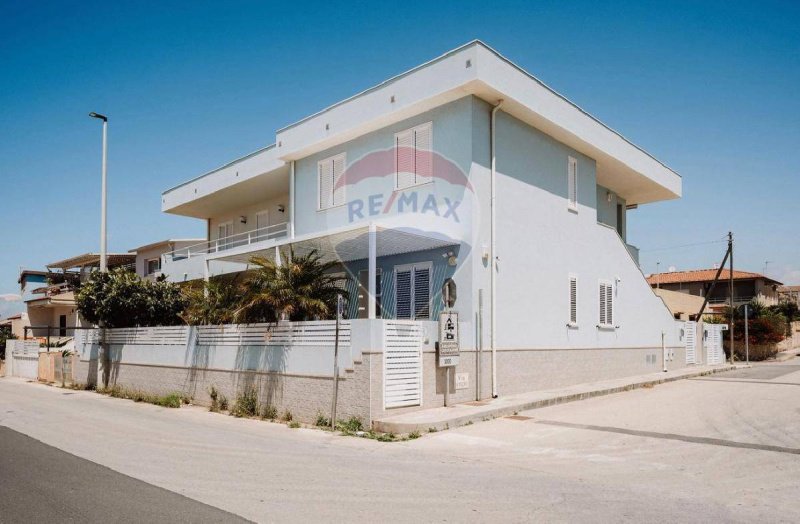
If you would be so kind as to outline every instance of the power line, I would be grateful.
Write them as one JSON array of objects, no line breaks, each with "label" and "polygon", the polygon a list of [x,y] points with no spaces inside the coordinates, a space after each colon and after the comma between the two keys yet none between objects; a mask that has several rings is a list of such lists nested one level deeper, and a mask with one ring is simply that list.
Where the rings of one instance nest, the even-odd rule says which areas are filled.
[{"label": "power line", "polygon": [[640,250],[640,253],[648,253],[652,252],[672,250],[690,247],[695,247],[705,245],[718,244],[727,242],[725,240],[713,240],[715,241],[710,241],[694,243],[672,246],[668,247],[656,248],[652,249]]}]

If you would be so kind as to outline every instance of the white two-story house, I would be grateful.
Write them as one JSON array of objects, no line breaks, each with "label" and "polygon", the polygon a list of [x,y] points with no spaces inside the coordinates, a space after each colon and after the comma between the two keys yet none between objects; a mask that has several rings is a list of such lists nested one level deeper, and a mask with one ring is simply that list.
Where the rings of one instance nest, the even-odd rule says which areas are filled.
[{"label": "white two-story house", "polygon": [[[443,308],[442,286],[448,278],[455,282],[456,296],[453,308],[460,313],[462,359],[456,371],[480,374],[479,398],[661,370],[663,341],[672,366],[685,366],[672,315],[651,289],[638,266],[638,251],[625,241],[628,212],[644,204],[681,197],[681,176],[640,148],[484,44],[476,40],[276,131],[275,143],[162,193],[162,211],[206,221],[207,240],[165,254],[160,268],[172,281],[184,281],[246,270],[251,256],[284,257],[313,249],[340,263],[340,271],[349,278],[349,318],[434,320]],[[425,359],[426,399],[434,405],[441,400],[443,373],[432,354]],[[476,396],[452,390],[456,400]]]}]

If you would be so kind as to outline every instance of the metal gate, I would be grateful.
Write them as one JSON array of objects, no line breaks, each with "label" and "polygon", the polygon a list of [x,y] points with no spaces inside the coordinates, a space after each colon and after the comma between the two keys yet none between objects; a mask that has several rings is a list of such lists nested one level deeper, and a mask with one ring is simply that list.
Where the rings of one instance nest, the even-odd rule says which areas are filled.
[{"label": "metal gate", "polygon": [[384,409],[407,406],[420,406],[422,401],[422,348],[423,328],[419,323],[412,321],[393,320],[385,322],[384,345]]},{"label": "metal gate", "polygon": [[707,360],[708,365],[724,364],[724,353],[722,343],[722,330],[728,326],[720,324],[705,324],[704,331],[704,347],[706,348]]},{"label": "metal gate", "polygon": [[697,364],[696,355],[696,322],[692,321],[686,321],[683,328],[686,359],[686,364]]}]

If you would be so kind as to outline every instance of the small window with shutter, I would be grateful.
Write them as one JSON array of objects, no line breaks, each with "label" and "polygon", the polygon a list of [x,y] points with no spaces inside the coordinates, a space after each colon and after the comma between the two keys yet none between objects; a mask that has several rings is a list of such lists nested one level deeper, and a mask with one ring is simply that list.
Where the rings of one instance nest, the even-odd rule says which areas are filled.
[{"label": "small window with shutter", "polygon": [[318,162],[318,209],[321,210],[343,205],[345,202],[345,189],[343,185],[337,186],[344,172],[346,164],[346,155],[344,153],[322,160]]},{"label": "small window with shutter", "polygon": [[568,157],[568,208],[577,212],[578,206],[578,169],[577,160],[572,157]]},{"label": "small window with shutter", "polygon": [[599,286],[599,326],[604,327],[614,327],[614,307],[613,286],[611,281],[600,281]]},{"label": "small window with shutter", "polygon": [[568,324],[574,327],[578,325],[577,305],[578,295],[578,280],[577,276],[571,275],[569,277],[569,319]]},{"label": "small window with shutter", "polygon": [[395,157],[396,179],[396,189],[403,189],[432,181],[433,162],[432,143],[432,123],[429,122],[395,134]]}]

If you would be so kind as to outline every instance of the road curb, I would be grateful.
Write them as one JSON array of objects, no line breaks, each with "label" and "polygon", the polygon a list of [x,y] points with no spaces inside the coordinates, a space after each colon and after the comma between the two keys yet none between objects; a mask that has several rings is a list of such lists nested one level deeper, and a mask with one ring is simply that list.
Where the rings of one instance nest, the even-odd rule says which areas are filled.
[{"label": "road curb", "polygon": [[[410,422],[394,421],[390,419],[377,420],[373,422],[373,429],[380,432],[399,434],[404,434],[414,432],[439,431],[511,415],[524,411],[535,409],[643,388],[685,379],[712,375],[717,373],[750,367],[749,365],[737,364],[694,372],[690,372],[659,378],[652,378],[645,380],[636,380],[623,385],[604,387],[577,392],[572,392],[534,400],[522,400],[518,402],[512,402],[494,407],[482,406],[471,413],[455,414],[450,417],[445,417],[427,422]],[[454,409],[464,409],[470,407],[463,404],[455,405]]]}]

